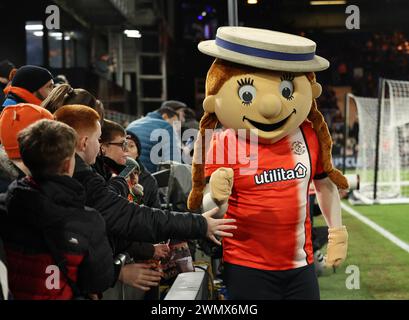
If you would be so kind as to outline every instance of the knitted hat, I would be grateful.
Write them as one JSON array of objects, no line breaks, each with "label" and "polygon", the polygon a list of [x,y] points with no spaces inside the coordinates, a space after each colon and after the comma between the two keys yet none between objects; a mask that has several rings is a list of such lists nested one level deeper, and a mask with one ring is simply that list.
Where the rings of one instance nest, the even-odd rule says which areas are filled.
[{"label": "knitted hat", "polygon": [[138,136],[131,131],[127,130],[126,129],[127,138],[128,138],[134,141],[135,144],[138,151],[138,158],[140,157],[142,150],[140,139],[137,137]]},{"label": "knitted hat", "polygon": [[8,60],[4,60],[0,62],[0,77],[8,79],[10,74],[10,73],[14,68],[15,67],[13,63],[12,63]]},{"label": "knitted hat", "polygon": [[48,82],[53,79],[52,75],[47,69],[40,67],[31,65],[27,65],[18,69],[13,79],[11,84],[13,87],[17,87],[25,89],[30,92],[33,93],[38,90],[42,87]]},{"label": "knitted hat", "polygon": [[43,108],[32,104],[23,103],[6,107],[1,114],[0,119],[0,140],[7,154],[10,159],[18,159],[21,157],[17,138],[20,131],[39,120],[44,119],[53,120],[53,116],[50,112]]}]

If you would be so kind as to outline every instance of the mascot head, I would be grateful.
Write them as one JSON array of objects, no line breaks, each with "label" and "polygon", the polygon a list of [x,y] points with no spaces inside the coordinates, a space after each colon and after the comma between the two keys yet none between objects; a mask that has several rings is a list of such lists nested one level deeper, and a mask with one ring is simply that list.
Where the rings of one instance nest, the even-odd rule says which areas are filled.
[{"label": "mascot head", "polygon": [[321,94],[321,85],[317,83],[314,72],[329,68],[329,61],[315,54],[316,44],[309,39],[294,35],[267,30],[242,27],[220,27],[217,32],[216,39],[202,42],[198,45],[199,51],[216,58],[208,72],[206,82],[206,97],[203,103],[204,113],[200,123],[200,133],[195,145],[192,173],[193,187],[188,200],[188,207],[192,210],[197,210],[201,205],[205,184],[204,171],[206,152],[205,129],[214,129],[218,124],[225,128],[250,130],[257,133],[259,143],[274,143],[293,132],[307,119],[311,121],[319,139],[324,170],[339,188],[345,189],[349,186],[341,173],[332,166],[331,157],[332,140],[322,114],[317,109],[316,100]]}]

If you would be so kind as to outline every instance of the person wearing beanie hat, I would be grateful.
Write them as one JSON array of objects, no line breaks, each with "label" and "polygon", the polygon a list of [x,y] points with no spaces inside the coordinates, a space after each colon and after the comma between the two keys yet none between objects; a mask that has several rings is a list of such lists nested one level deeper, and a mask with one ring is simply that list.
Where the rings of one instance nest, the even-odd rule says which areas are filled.
[{"label": "person wearing beanie hat", "polygon": [[0,192],[5,192],[8,186],[14,179],[22,177],[30,173],[29,171],[23,163],[21,159],[17,137],[18,137],[19,132],[38,120],[45,119],[53,120],[53,115],[45,109],[36,105],[24,103],[6,107],[0,115],[0,141],[6,154],[0,154]]},{"label": "person wearing beanie hat", "polygon": [[31,104],[40,105],[43,100],[49,95],[54,86],[53,77],[51,73],[46,69],[38,66],[26,65],[17,70],[11,80],[11,84],[3,91],[7,96],[3,104],[3,108],[8,106],[26,102]]},{"label": "person wearing beanie hat", "polygon": [[15,67],[13,63],[8,60],[4,60],[0,62],[0,105],[2,105],[4,101],[5,97],[3,90],[5,89],[9,82],[9,77],[12,71]]},{"label": "person wearing beanie hat", "polygon": [[158,184],[156,180],[139,159],[141,152],[142,147],[139,139],[134,133],[130,131],[126,131],[127,135],[128,149],[128,155],[137,161],[140,167],[139,184],[143,186],[144,191],[143,198],[143,204],[149,207],[156,208],[160,208],[160,200],[159,195]]}]

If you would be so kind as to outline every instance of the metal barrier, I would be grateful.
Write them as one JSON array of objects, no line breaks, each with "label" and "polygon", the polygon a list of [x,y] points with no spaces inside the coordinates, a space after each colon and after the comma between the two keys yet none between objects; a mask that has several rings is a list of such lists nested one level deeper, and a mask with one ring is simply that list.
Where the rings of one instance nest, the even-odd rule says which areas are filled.
[{"label": "metal barrier", "polygon": [[199,268],[195,268],[195,272],[180,273],[177,277],[169,291],[163,300],[207,300],[209,295],[208,288],[208,277],[207,272]]}]

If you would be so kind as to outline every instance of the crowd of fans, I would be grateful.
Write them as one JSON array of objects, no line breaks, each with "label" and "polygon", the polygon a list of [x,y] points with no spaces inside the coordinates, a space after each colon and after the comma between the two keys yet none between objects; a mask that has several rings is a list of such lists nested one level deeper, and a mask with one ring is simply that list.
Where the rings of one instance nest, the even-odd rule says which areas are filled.
[{"label": "crowd of fans", "polygon": [[[323,56],[330,57],[331,67],[331,75],[325,79],[325,83],[337,86],[352,86],[352,91],[356,96],[377,97],[378,93],[378,81],[379,77],[400,80],[409,80],[409,36],[403,32],[396,31],[392,33],[386,32],[373,33],[369,34],[362,33],[358,33],[354,35],[339,35],[332,37],[325,35],[325,40],[317,39],[317,42],[327,44],[323,49]],[[339,43],[342,43],[342,50],[339,50]]]},{"label": "crowd of fans", "polygon": [[[105,293],[120,283],[151,293],[150,298],[158,299],[157,288],[163,276],[159,261],[169,256],[169,239],[196,239],[230,236],[229,229],[233,229],[232,221],[211,218],[215,211],[200,214],[162,210],[158,181],[152,174],[158,171],[158,163],[192,155],[194,136],[182,141],[183,133],[190,128],[198,128],[196,114],[181,101],[167,100],[156,110],[137,120],[122,119],[117,122],[106,118],[103,102],[83,88],[72,88],[63,75],[55,77],[45,68],[28,65],[17,68],[9,61],[1,61],[0,69],[0,299],[101,299]],[[358,41],[349,42],[344,50],[329,54],[334,71],[329,82],[333,85],[350,85],[354,94],[361,96],[377,96],[378,76],[403,80],[409,73],[409,42],[404,33],[396,32],[392,35],[374,34],[365,40],[364,46]],[[334,157],[344,155],[345,127],[344,117],[338,108],[334,90],[325,86],[318,103],[332,133]],[[356,157],[358,144],[358,122],[349,126],[349,135],[346,140],[346,156]],[[162,148],[156,151],[157,141],[151,141],[151,131],[167,132],[160,140]],[[50,283],[50,266],[57,266],[56,282]],[[406,130],[401,141],[409,141]],[[129,170],[129,159],[137,163]]]},{"label": "crowd of fans", "polygon": [[[169,255],[169,239],[198,239],[209,238],[217,241],[214,236],[231,236],[229,230],[235,228],[232,220],[211,218],[217,210],[202,213],[176,212],[161,209],[157,182],[152,175],[158,168],[146,155],[150,153],[149,136],[145,137],[146,128],[170,130],[173,121],[180,120],[182,132],[186,123],[191,127],[195,125],[187,105],[177,101],[167,101],[157,110],[133,122],[126,128],[115,122],[104,118],[104,104],[85,89],[71,87],[64,79],[56,80],[47,69],[28,65],[16,69],[11,62],[0,62],[0,79],[5,95],[1,98],[0,135],[0,298],[8,299],[99,299],[119,282],[144,291],[157,287],[163,275],[159,261]],[[165,145],[159,161],[173,160],[169,143]],[[181,152],[190,152],[190,147],[174,137]],[[137,164],[129,171],[128,160]],[[176,133],[168,131],[171,137]]]}]

